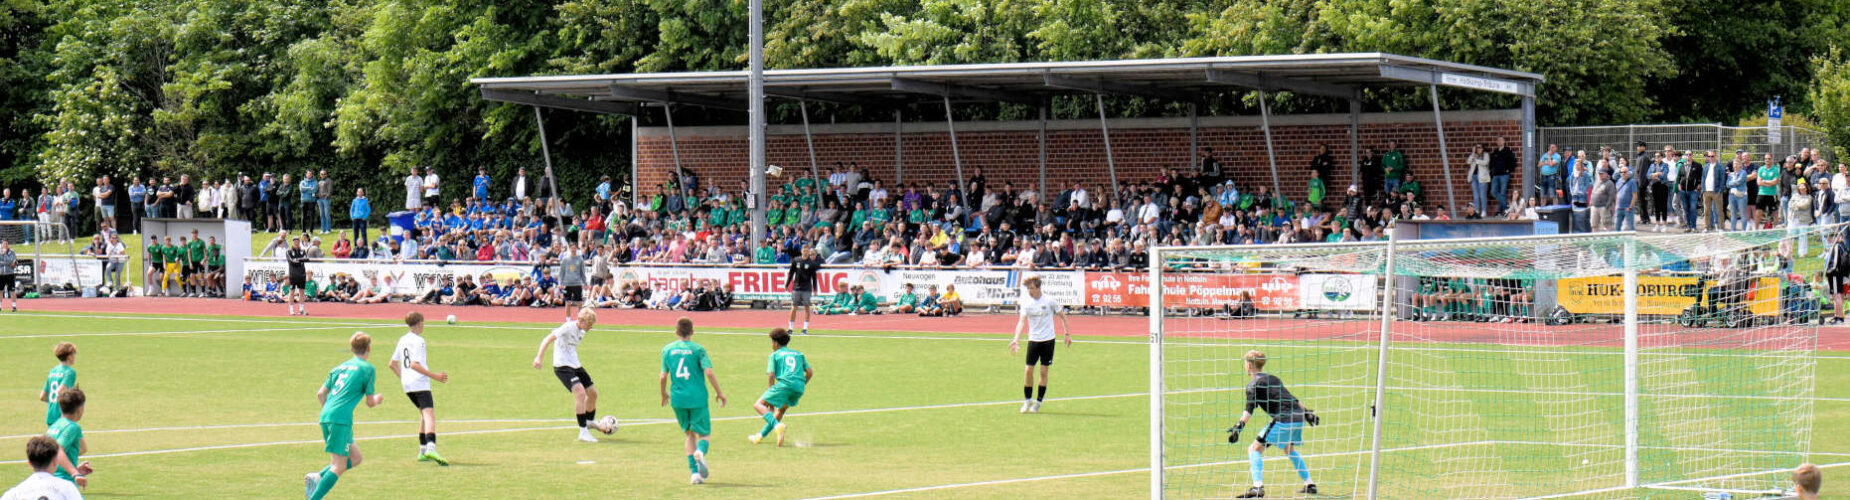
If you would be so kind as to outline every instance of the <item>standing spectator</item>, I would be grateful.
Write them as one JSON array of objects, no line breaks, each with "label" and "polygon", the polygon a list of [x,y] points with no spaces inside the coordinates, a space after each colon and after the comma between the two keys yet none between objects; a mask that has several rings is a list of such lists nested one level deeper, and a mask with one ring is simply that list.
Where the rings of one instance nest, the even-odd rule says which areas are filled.
[{"label": "standing spectator", "polygon": [[1397,140],[1388,140],[1386,150],[1381,156],[1381,163],[1386,183],[1385,188],[1388,193],[1398,193],[1400,184],[1407,170],[1404,154],[1399,150]]},{"label": "standing spectator", "polygon": [[1326,186],[1324,181],[1319,175],[1318,171],[1312,169],[1307,188],[1307,200],[1313,209],[1320,209],[1326,193]]},{"label": "standing spectator", "polygon": [[1657,229],[1661,230],[1664,223],[1670,220],[1669,208],[1671,195],[1674,190],[1671,181],[1674,176],[1667,158],[1660,154],[1651,155],[1645,168],[1646,176],[1644,183],[1650,195],[1648,217]]},{"label": "standing spectator", "polygon": [[1634,217],[1636,204],[1638,200],[1638,183],[1629,167],[1621,166],[1619,170],[1619,179],[1616,184],[1617,191],[1614,204],[1614,226],[1616,231],[1635,231]]},{"label": "standing spectator", "polygon": [[148,189],[142,182],[140,177],[136,176],[132,178],[132,183],[128,188],[129,203],[131,214],[130,228],[132,233],[138,234],[141,226],[141,220],[147,216],[145,203],[147,199]]},{"label": "standing spectator", "polygon": [[[1543,205],[1552,205],[1558,203],[1556,181],[1560,175],[1562,157],[1556,144],[1549,144],[1547,151],[1541,155],[1538,161],[1538,177],[1536,181],[1539,195],[1543,201]],[[1488,207],[1481,195],[1476,195],[1478,207]],[[1488,169],[1488,155],[1486,151],[1484,161],[1486,172]],[[1479,145],[1477,150],[1473,152],[1473,157],[1477,156],[1477,151],[1482,151],[1485,146]],[[1481,182],[1488,183],[1490,180],[1487,175]],[[1487,192],[1490,186],[1485,186]]]},{"label": "standing spectator", "polygon": [[1683,157],[1682,151],[1673,156],[1678,160],[1678,171],[1677,182],[1678,196],[1682,209],[1683,223],[1687,232],[1696,232],[1697,224],[1701,202],[1700,197],[1703,179],[1703,166],[1692,159]]},{"label": "standing spectator", "polygon": [[512,188],[512,195],[513,199],[525,202],[528,198],[527,193],[528,187],[527,176],[527,172],[525,168],[520,168],[517,172],[517,176],[513,179]]},{"label": "standing spectator", "polygon": [[175,216],[174,208],[175,206],[175,186],[171,184],[171,179],[166,177],[162,177],[160,186],[155,189],[155,209],[151,211],[156,218],[171,218]]},{"label": "standing spectator", "polygon": [[1490,157],[1489,168],[1492,179],[1491,194],[1496,197],[1499,210],[1507,210],[1509,202],[1505,195],[1510,189],[1509,184],[1510,178],[1517,165],[1517,157],[1514,151],[1508,146],[1505,138],[1499,137],[1497,141],[1497,149],[1492,152]]},{"label": "standing spectator", "polygon": [[173,187],[173,197],[177,211],[173,217],[184,219],[191,219],[195,217],[195,203],[197,195],[196,187],[191,184],[189,174],[182,174],[179,183]]},{"label": "standing spectator", "polygon": [[317,219],[318,213],[316,198],[318,191],[318,183],[313,170],[307,170],[297,186],[298,192],[298,200],[300,204],[300,229],[303,234],[311,234],[315,229],[314,219]]},{"label": "standing spectator", "polygon": [[[1326,183],[1330,181],[1334,172],[1335,163],[1330,148],[1327,144],[1320,144],[1318,154],[1313,157],[1309,167],[1311,171],[1316,173],[1319,179],[1323,179]],[[1203,183],[1214,184],[1218,184],[1221,180],[1210,180]],[[1208,151],[1212,151],[1211,147]]]},{"label": "standing spectator", "polygon": [[[1466,161],[1467,169],[1466,179],[1472,190],[1473,206],[1478,207],[1488,207],[1489,194],[1492,186],[1488,167],[1489,163],[1489,152],[1484,144],[1477,144]],[[1553,182],[1547,182],[1541,189],[1541,195],[1549,200],[1553,198]],[[1552,179],[1556,173],[1550,171],[1542,175],[1540,179]]]},{"label": "standing spectator", "polygon": [[1719,161],[1716,151],[1711,150],[1705,152],[1705,162],[1701,176],[1701,191],[1703,212],[1702,216],[1706,223],[1705,230],[1713,232],[1722,230],[1720,225],[1723,214],[1727,208],[1725,204],[1727,184],[1727,166]]},{"label": "standing spectator", "polygon": [[[1815,198],[1811,193],[1809,184],[1801,181],[1793,184],[1794,190],[1787,203],[1786,207],[1787,211],[1786,222],[1788,239],[1798,235],[1815,221],[1815,213],[1814,208]],[[1799,236],[1797,240],[1796,253],[1794,257],[1804,257],[1808,253],[1810,236]]]},{"label": "standing spectator", "polygon": [[1362,193],[1369,202],[1378,201],[1382,190],[1382,179],[1381,158],[1372,147],[1365,147],[1363,155],[1360,161],[1358,170],[1361,174]]},{"label": "standing spectator", "polygon": [[440,179],[434,168],[430,166],[425,166],[425,175],[422,180],[424,204],[428,206],[437,207],[441,208],[440,191]]},{"label": "standing spectator", "polygon": [[1837,166],[1837,173],[1831,176],[1830,184],[1835,205],[1835,209],[1838,222],[1850,221],[1850,166],[1840,162]]},{"label": "standing spectator", "polygon": [[1597,179],[1593,185],[1588,200],[1591,218],[1591,230],[1596,232],[1610,230],[1613,220],[1615,199],[1617,190],[1607,170],[1601,169],[1597,174]]},{"label": "standing spectator", "polygon": [[278,181],[273,184],[274,191],[272,198],[276,204],[276,219],[278,227],[287,230],[291,222],[291,208],[293,204],[291,198],[295,188],[289,173],[283,173]]},{"label": "standing spectator", "polygon": [[[1742,155],[1737,154],[1728,176],[1728,193],[1729,219],[1728,230],[1741,231],[1748,229],[1749,189],[1748,179],[1751,174],[1748,164]],[[1846,182],[1846,188],[1850,188],[1850,182]]]},{"label": "standing spectator", "polygon": [[403,184],[406,190],[406,194],[404,208],[409,211],[415,211],[423,207],[422,196],[423,177],[419,176],[414,166],[412,170],[404,180]]},{"label": "standing spectator", "polygon": [[356,238],[362,245],[369,240],[368,225],[371,209],[370,201],[366,195],[365,188],[356,188],[355,196],[350,205],[350,221]]},{"label": "standing spectator", "polygon": [[1665,202],[1657,202],[1659,194],[1659,180],[1652,176],[1655,166],[1645,142],[1641,141],[1635,143],[1636,150],[1631,161],[1636,176],[1640,177],[1640,208],[1643,222],[1650,223],[1660,221],[1664,214],[1659,206],[1667,206],[1667,196]]},{"label": "standing spectator", "polygon": [[488,193],[488,188],[492,181],[491,177],[487,173],[485,167],[478,167],[478,175],[473,178],[473,196],[478,200],[485,202],[489,200]]},{"label": "standing spectator", "polygon": [[97,219],[97,227],[99,232],[108,225],[113,225],[115,221],[115,203],[114,198],[115,192],[109,176],[105,175],[97,179],[97,184],[92,190],[91,196],[95,204]]},{"label": "standing spectator", "polygon": [[262,218],[259,212],[262,200],[262,193],[259,185],[246,175],[240,175],[238,190],[238,206],[244,219],[254,226],[262,222]]},{"label": "standing spectator", "polygon": [[258,183],[258,195],[260,199],[266,231],[275,232],[278,228],[277,216],[278,212],[278,203],[276,191],[277,182],[272,173],[265,172]]},{"label": "standing spectator", "polygon": [[609,202],[612,194],[611,178],[607,175],[602,176],[599,184],[596,188],[596,197],[597,205],[601,206]]},{"label": "standing spectator", "polygon": [[322,234],[327,234],[331,232],[331,225],[330,200],[334,186],[326,170],[322,169],[319,173],[319,179],[316,190],[316,200]]},{"label": "standing spectator", "polygon": [[1754,172],[1754,180],[1757,190],[1756,206],[1758,219],[1756,222],[1760,228],[1770,228],[1777,216],[1779,208],[1779,179],[1782,174],[1780,167],[1767,161]]}]

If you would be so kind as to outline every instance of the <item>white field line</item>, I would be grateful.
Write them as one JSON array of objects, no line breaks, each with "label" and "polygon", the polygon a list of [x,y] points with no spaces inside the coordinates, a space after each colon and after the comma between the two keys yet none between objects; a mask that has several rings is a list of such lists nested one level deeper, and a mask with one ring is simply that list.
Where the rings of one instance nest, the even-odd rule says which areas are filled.
[{"label": "white field line", "polygon": [[[908,411],[1011,405],[1020,404],[1019,400],[980,402],[846,410],[801,413],[802,417],[829,416]],[[105,458],[244,448],[322,443],[320,440],[285,441],[233,444],[184,448],[135,451],[88,455],[84,458]],[[547,430],[570,429],[576,426],[553,426],[449,432],[443,432],[445,436]],[[1148,393],[1124,393],[1118,394],[1049,398],[1050,401],[1076,401],[1135,397],[1143,397]],[[675,420],[659,419],[640,419],[636,421],[623,421],[627,426],[672,424]],[[762,420],[757,416],[736,416],[730,417],[712,418],[716,422],[750,420]],[[415,435],[393,435],[355,438],[358,440],[400,439],[415,437]],[[0,465],[19,464],[24,460],[0,461]],[[309,424],[273,424],[280,425],[313,425]],[[266,427],[271,424],[255,424]]]},{"label": "white field line", "polygon": [[[121,429],[86,430],[85,435],[103,434],[214,430],[252,428],[303,427],[317,427],[319,423],[309,422],[293,422],[291,423],[267,423],[156,427]],[[442,423],[451,424],[514,423],[563,423],[569,420],[554,418],[545,419],[443,419]],[[400,425],[417,424],[421,421],[407,420],[390,420],[386,421],[367,421],[355,422],[354,425]],[[635,419],[631,420],[620,420],[620,423],[635,425],[646,423],[670,422],[674,420],[660,419]],[[25,439],[41,435],[35,434],[0,436],[0,440]]]},{"label": "white field line", "polygon": [[9,339],[58,338],[105,336],[148,336],[243,333],[295,331],[309,331],[339,329],[348,328],[345,326],[324,326],[320,327],[263,328],[255,329],[197,330],[146,332],[107,332],[51,334],[13,335],[0,335],[0,340]]},{"label": "white field line", "polygon": [[[1641,485],[1642,489],[1680,490],[1687,491],[1727,491],[1737,493],[1759,494],[1767,492],[1762,491],[1715,489],[1682,487],[1677,485],[1706,481],[1714,481],[1770,474],[1790,474],[1790,469],[1774,469],[1761,471],[1691,479]],[[1620,487],[1605,488],[1525,498],[1522,500],[1539,500],[1561,498],[1583,497],[1596,494],[1630,490],[1632,488]],[[1850,461],[1826,464],[1817,464],[1819,468],[1830,468],[1850,465]]]}]

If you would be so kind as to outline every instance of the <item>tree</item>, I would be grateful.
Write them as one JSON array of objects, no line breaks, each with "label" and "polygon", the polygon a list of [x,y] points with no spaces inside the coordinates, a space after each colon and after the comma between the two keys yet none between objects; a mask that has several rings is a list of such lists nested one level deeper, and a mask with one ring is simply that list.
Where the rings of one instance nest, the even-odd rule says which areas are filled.
[{"label": "tree", "polygon": [[1841,159],[1850,156],[1850,54],[1840,47],[1832,47],[1826,55],[1814,58],[1813,65],[1816,77],[1807,96],[1813,107],[1814,116],[1829,136],[1834,149],[1835,156]]}]

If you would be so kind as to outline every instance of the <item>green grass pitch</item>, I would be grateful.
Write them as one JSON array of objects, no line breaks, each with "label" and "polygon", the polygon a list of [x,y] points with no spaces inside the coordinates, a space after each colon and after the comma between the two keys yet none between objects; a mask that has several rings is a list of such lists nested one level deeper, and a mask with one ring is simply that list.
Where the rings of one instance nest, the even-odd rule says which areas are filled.
[{"label": "green grass pitch", "polygon": [[[296,498],[302,474],[319,470],[328,459],[319,442],[315,391],[328,370],[345,359],[345,340],[355,329],[372,333],[384,405],[357,410],[355,431],[366,462],[342,479],[330,498],[809,498],[923,488],[882,498],[1147,498],[1148,435],[1147,348],[1140,337],[1079,337],[1081,344],[1060,351],[1047,406],[1041,415],[1017,415],[1021,358],[1007,353],[1005,336],[822,331],[794,341],[818,372],[801,406],[790,411],[790,446],[750,445],[744,437],[761,425],[749,405],[765,387],[764,364],[770,345],[760,331],[704,330],[694,338],[711,353],[730,405],[714,409],[713,478],[704,486],[688,486],[680,435],[656,395],[660,348],[673,337],[664,326],[622,326],[623,314],[607,312],[580,352],[600,391],[599,415],[617,415],[624,427],[598,444],[575,443],[569,396],[549,371],[531,369],[530,360],[550,325],[473,323],[427,327],[432,368],[449,372],[451,383],[435,385],[441,451],[455,466],[416,463],[415,415],[383,361],[404,328],[387,321],[180,316],[156,317],[34,313],[0,315],[0,377],[13,387],[0,404],[0,444],[0,481],[9,486],[27,474],[19,452],[25,438],[42,431],[43,404],[34,399],[59,340],[77,343],[79,383],[90,398],[84,425],[96,473],[86,496],[101,498]],[[1850,462],[1850,355],[1826,352],[1819,355],[1814,463]],[[1289,470],[1281,463],[1267,463],[1270,476]]]}]

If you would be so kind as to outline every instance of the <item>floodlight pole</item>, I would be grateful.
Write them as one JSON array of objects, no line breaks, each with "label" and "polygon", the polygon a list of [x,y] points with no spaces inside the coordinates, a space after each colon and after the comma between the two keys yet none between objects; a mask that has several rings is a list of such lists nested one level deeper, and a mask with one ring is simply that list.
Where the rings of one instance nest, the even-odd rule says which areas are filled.
[{"label": "floodlight pole", "polygon": [[[960,153],[955,128],[950,98],[947,94],[942,100],[944,106],[947,130],[949,134],[950,143],[953,155],[954,165],[957,181],[955,188],[960,192],[966,187],[963,173]],[[969,193],[965,193],[965,199],[959,201],[968,208],[969,204],[967,198]]]},{"label": "floodlight pole", "polygon": [[1429,85],[1431,101],[1441,160],[1441,168],[1447,189],[1448,198],[1447,202],[1451,210],[1458,210],[1455,188],[1452,177],[1451,168],[1448,157],[1442,113],[1436,85]]},{"label": "floodlight pole", "polygon": [[1282,196],[1282,186],[1277,166],[1271,127],[1269,121],[1270,117],[1268,99],[1268,93],[1263,89],[1258,92],[1262,116],[1262,123],[1272,180],[1274,197]]},{"label": "floodlight pole", "polygon": [[811,177],[814,179],[819,178],[819,170],[813,141],[813,137],[811,133],[809,119],[807,112],[806,100],[798,100],[803,127],[805,140],[807,147],[811,165]]},{"label": "floodlight pole", "polygon": [[1624,253],[1625,264],[1622,281],[1623,293],[1624,374],[1625,456],[1625,485],[1629,488],[1637,488],[1639,484],[1639,435],[1640,413],[1639,388],[1639,362],[1638,281],[1637,242],[1634,232],[1625,242]]},{"label": "floodlight pole", "polygon": [[[1095,94],[1095,101],[1098,112],[1108,169],[1112,186],[1110,192],[1114,196],[1120,190],[1113,152],[1108,123],[1105,112],[1102,94]],[[1042,193],[1043,198],[1047,193]]]},{"label": "floodlight pole", "polygon": [[748,88],[749,100],[749,160],[750,190],[746,204],[751,209],[751,234],[750,241],[753,248],[760,247],[765,237],[766,227],[766,207],[763,201],[765,189],[765,151],[766,147],[765,126],[766,121],[764,85],[763,32],[762,0],[749,0],[749,46],[748,50],[749,68]]}]

